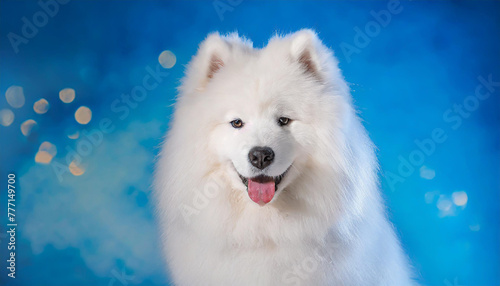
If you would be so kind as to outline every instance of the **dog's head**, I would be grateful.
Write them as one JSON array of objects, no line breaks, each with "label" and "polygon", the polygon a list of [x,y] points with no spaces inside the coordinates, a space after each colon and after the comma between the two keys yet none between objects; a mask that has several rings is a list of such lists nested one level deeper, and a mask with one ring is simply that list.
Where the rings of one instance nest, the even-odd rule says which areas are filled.
[{"label": "dog's head", "polygon": [[329,51],[318,39],[315,33],[309,30],[303,30],[285,37],[275,36],[264,49],[253,49],[252,43],[233,34],[225,37],[215,34],[210,35],[201,45],[199,51],[190,64],[181,90],[183,105],[191,108],[190,116],[193,124],[209,138],[198,138],[208,142],[206,152],[212,153],[212,157],[229,177],[233,188],[246,192],[254,202],[263,205],[275,200],[280,192],[293,185],[295,180],[306,171],[311,159],[315,156],[318,161],[332,156],[326,152],[324,146],[329,127],[335,125],[342,113],[335,111],[336,105],[334,97],[348,94],[346,85],[341,77],[333,57]]}]

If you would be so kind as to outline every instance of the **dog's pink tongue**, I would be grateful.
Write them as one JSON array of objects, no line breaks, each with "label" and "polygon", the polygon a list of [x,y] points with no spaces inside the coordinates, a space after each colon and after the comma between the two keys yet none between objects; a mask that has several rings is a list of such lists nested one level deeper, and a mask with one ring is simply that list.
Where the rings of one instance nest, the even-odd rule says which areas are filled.
[{"label": "dog's pink tongue", "polygon": [[260,183],[252,180],[253,179],[249,179],[248,182],[248,193],[250,198],[256,203],[257,203],[262,206],[270,202],[272,199],[275,193],[275,182],[273,181],[268,182],[264,183]]}]

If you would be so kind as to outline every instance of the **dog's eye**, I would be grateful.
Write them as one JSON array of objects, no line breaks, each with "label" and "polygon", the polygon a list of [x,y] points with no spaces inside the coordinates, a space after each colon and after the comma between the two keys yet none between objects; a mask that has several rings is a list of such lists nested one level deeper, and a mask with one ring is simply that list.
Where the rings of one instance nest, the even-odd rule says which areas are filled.
[{"label": "dog's eye", "polygon": [[243,124],[242,120],[238,119],[236,119],[230,122],[230,124],[231,124],[233,128],[238,128],[236,129],[242,128],[244,124]]},{"label": "dog's eye", "polygon": [[283,117],[281,117],[278,119],[278,123],[280,126],[284,126],[289,124],[291,120],[289,118]]}]

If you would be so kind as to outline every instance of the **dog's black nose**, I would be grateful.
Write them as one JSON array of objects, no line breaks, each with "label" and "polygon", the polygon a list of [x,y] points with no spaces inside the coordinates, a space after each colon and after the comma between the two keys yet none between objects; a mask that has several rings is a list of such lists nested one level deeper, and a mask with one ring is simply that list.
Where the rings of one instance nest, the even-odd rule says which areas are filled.
[{"label": "dog's black nose", "polygon": [[250,150],[248,155],[250,163],[254,166],[259,169],[263,169],[270,165],[273,162],[274,158],[274,153],[272,149],[268,147],[255,147]]}]

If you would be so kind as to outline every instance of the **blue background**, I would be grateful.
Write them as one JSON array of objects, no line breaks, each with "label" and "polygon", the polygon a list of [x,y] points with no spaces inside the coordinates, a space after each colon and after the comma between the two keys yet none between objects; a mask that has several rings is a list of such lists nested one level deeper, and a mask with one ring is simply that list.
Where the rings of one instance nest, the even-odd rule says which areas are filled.
[{"label": "blue background", "polygon": [[[342,50],[347,44],[355,46],[356,27],[362,30],[375,18],[370,12],[386,9],[388,2],[258,2],[244,1],[218,14],[214,6],[229,2],[75,1],[60,6],[58,13],[15,53],[7,36],[10,32],[22,36],[23,16],[32,21],[34,14],[42,9],[35,1],[0,1],[0,109],[11,109],[16,117],[10,126],[0,126],[1,217],[0,234],[0,285],[169,285],[160,254],[150,188],[155,156],[171,115],[177,86],[186,64],[196,51],[198,43],[211,31],[237,32],[253,40],[255,47],[263,47],[274,32],[287,33],[306,27],[315,29],[326,45],[334,50],[347,81],[351,83],[354,99],[364,123],[376,145],[381,166],[381,184],[390,215],[423,285],[500,285],[500,149],[500,92],[498,87],[457,125],[442,117],[447,111],[475,94],[479,76],[500,82],[500,1],[401,2],[402,10],[353,54],[349,55]],[[59,181],[53,168],[56,163],[65,164],[65,157],[85,136],[74,140],[67,137],[70,133],[96,130],[102,118],[109,118],[115,128],[81,160],[86,172],[78,177],[66,171]],[[177,63],[170,69],[159,68],[169,75],[123,118],[111,108],[112,103],[141,83],[149,67],[156,70],[160,53],[165,50],[173,51]],[[17,174],[17,279],[7,278],[6,185],[8,171]],[[441,128],[447,138],[419,162],[406,173],[397,170],[418,148],[414,140],[428,139],[436,128]],[[50,164],[37,164],[34,159],[40,145],[45,140],[57,146],[57,154]],[[4,94],[13,85],[23,87],[26,103],[20,108],[9,107]],[[75,110],[82,105],[90,107],[93,114],[89,125],[79,125],[74,118]],[[58,99],[59,90],[70,87],[76,91],[76,100],[67,104]],[[18,127],[27,119],[35,120],[39,127],[27,138]],[[35,114],[32,104],[40,98],[47,99],[51,106],[46,114]],[[399,181],[389,181],[393,174],[399,176]]]}]

